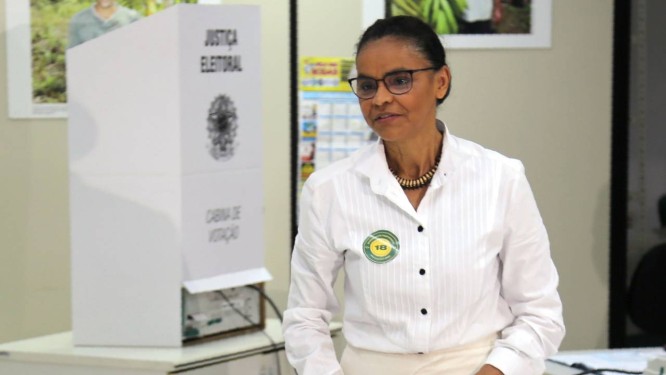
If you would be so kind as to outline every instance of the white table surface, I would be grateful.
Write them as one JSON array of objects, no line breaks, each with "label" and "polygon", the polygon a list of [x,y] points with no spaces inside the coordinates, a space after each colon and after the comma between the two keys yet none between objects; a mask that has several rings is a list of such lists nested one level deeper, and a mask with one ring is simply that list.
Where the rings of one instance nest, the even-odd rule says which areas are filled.
[{"label": "white table surface", "polygon": [[[644,371],[647,367],[648,361],[659,355],[666,353],[663,348],[657,347],[649,348],[631,348],[615,349],[595,350],[563,351],[550,358],[567,363],[573,363],[578,362],[583,363],[592,368],[605,368],[622,369],[630,371]],[[583,371],[579,369],[574,369],[554,363],[550,361],[546,361],[546,374],[551,375],[567,375],[579,373]]]},{"label": "white table surface", "polygon": [[[72,332],[66,332],[8,343],[0,345],[0,361],[14,361],[68,365],[83,365],[167,371],[180,370],[223,362],[264,352],[284,349],[284,341],[279,321],[275,319],[267,319],[264,332],[270,337],[273,343],[260,331],[198,344],[194,344],[178,348],[128,347],[90,347],[72,346]],[[331,323],[331,334],[337,334],[341,329],[341,323]]]}]

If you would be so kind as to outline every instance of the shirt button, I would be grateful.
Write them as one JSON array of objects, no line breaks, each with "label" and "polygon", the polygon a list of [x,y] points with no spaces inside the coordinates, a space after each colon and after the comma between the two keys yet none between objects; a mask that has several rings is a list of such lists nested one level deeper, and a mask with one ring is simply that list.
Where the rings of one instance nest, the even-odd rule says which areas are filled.
[{"label": "shirt button", "polygon": [[426,315],[428,313],[426,309],[424,308],[422,308],[421,311],[422,315]]},{"label": "shirt button", "polygon": [[426,272],[425,269],[420,269],[419,272],[420,275],[425,275]]},{"label": "shirt button", "polygon": [[423,232],[424,229],[423,226],[419,225],[417,228],[418,232]]}]

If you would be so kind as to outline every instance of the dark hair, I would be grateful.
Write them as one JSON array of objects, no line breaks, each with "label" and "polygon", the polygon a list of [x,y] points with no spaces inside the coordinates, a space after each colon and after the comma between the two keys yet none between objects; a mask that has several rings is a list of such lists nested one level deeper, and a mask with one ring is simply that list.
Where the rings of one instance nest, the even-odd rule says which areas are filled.
[{"label": "dark hair", "polygon": [[[407,41],[414,47],[430,62],[432,66],[438,69],[446,65],[446,53],[439,37],[430,26],[416,17],[408,16],[394,16],[383,19],[379,19],[362,34],[356,47],[356,56],[360,52],[367,43],[386,37],[395,37]],[[448,96],[451,88],[451,82],[444,97],[437,99],[437,105],[441,104]]]}]

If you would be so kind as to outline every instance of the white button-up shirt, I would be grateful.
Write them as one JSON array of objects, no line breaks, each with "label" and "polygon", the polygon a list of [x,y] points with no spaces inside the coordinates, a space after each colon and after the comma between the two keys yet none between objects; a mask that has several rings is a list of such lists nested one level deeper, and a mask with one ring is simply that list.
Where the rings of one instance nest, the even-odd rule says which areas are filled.
[{"label": "white button-up shirt", "polygon": [[548,238],[521,162],[446,133],[440,165],[417,209],[413,207],[388,168],[382,141],[363,148],[350,157],[314,173],[305,183],[300,202],[299,231],[292,256],[291,283],[284,323],[287,356],[300,375],[341,374],[327,325],[339,306],[333,288],[339,268],[345,269],[345,304],[343,331],[347,342],[354,347],[388,353],[425,353],[472,343],[498,331],[499,337],[486,361],[509,375],[542,373],[544,358],[555,353],[564,335],[561,301],[557,292],[558,276],[550,255]]}]

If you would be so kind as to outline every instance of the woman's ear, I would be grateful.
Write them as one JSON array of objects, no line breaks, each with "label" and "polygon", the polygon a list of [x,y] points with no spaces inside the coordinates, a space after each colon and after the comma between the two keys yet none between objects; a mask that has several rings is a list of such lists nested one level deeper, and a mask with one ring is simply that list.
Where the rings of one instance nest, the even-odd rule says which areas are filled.
[{"label": "woman's ear", "polygon": [[445,65],[435,72],[436,85],[435,90],[436,88],[436,98],[440,99],[444,99],[447,95],[450,89],[451,75],[450,70],[448,66]]}]

